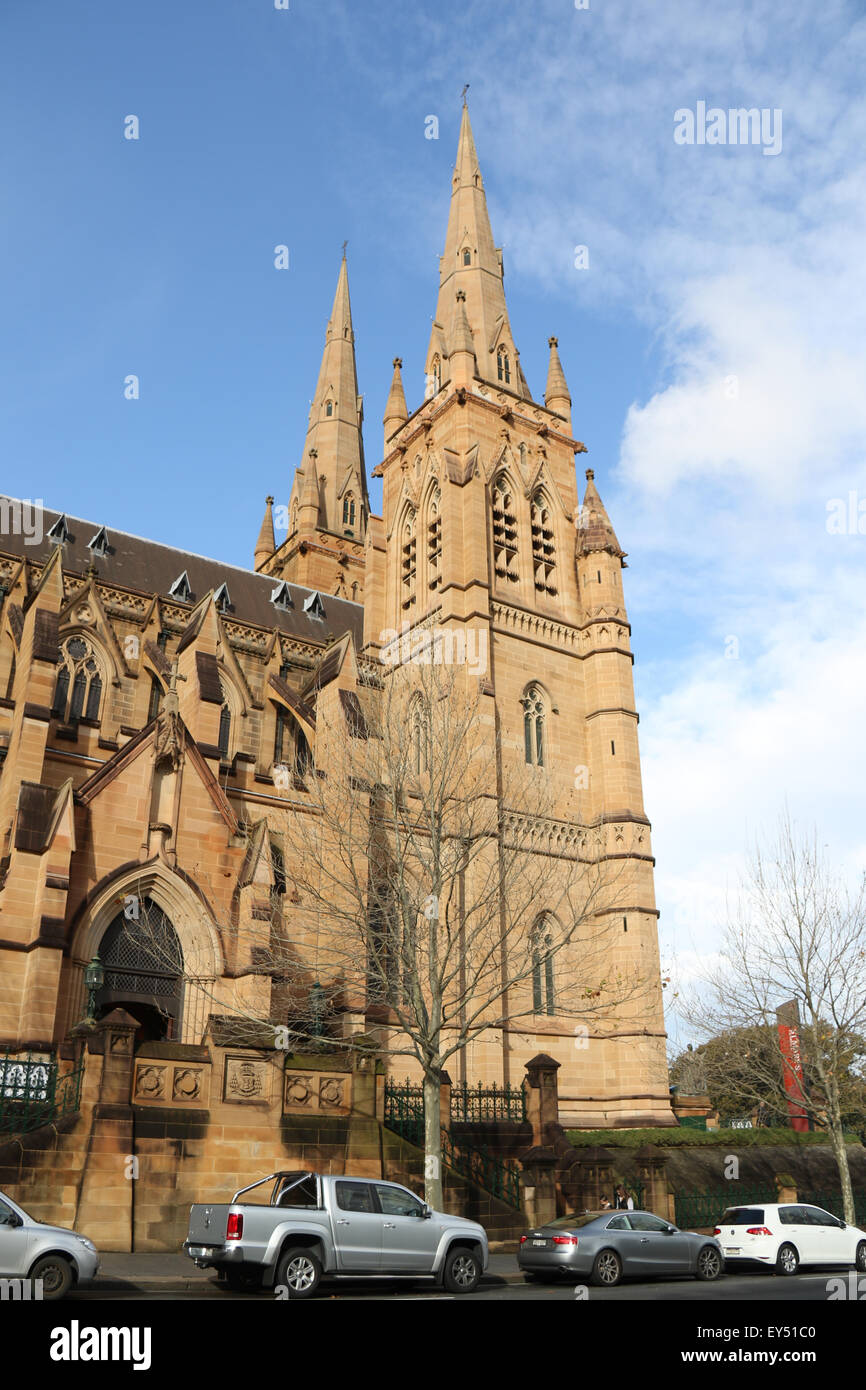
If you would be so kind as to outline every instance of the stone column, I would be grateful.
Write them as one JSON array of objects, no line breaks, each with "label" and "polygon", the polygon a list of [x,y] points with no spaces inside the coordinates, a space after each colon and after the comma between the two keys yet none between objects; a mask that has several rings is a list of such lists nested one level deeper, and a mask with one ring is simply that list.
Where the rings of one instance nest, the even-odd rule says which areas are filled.
[{"label": "stone column", "polygon": [[545,1147],[549,1139],[547,1125],[559,1123],[557,1074],[560,1064],[548,1055],[540,1053],[524,1065],[527,1073],[523,1083],[526,1099],[527,1119],[532,1126],[534,1147]]},{"label": "stone column", "polygon": [[665,1150],[651,1144],[646,1144],[639,1149],[635,1156],[638,1179],[644,1187],[643,1208],[648,1211],[665,1219],[669,1219],[668,1187],[666,1169],[670,1156]]},{"label": "stone column", "polygon": [[579,1187],[580,1199],[584,1208],[591,1211],[600,1210],[602,1198],[613,1200],[612,1156],[607,1149],[600,1147],[578,1149],[580,1178]]},{"label": "stone column", "polygon": [[94,1108],[76,1209],[75,1226],[79,1232],[90,1237],[100,1249],[107,1251],[129,1251],[132,1247],[134,1188],[137,1175],[137,1160],[133,1152],[133,1113],[131,1103],[134,1034],[140,1024],[122,1009],[115,1009],[96,1026],[88,1044],[88,1052],[102,1054],[102,1069],[99,1096]]},{"label": "stone column", "polygon": [[542,1225],[556,1216],[556,1156],[550,1148],[534,1147],[522,1156],[521,1193],[525,1217],[529,1225],[535,1227]]}]

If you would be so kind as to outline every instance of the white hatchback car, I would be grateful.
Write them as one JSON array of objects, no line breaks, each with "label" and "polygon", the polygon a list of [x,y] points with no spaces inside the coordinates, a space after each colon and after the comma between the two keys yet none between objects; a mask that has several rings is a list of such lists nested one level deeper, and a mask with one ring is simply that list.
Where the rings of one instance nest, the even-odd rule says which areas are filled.
[{"label": "white hatchback car", "polygon": [[778,1274],[793,1275],[801,1265],[853,1267],[866,1274],[866,1232],[846,1223],[821,1208],[805,1204],[756,1204],[727,1208],[714,1231],[722,1246],[727,1268],[748,1262],[774,1267]]}]

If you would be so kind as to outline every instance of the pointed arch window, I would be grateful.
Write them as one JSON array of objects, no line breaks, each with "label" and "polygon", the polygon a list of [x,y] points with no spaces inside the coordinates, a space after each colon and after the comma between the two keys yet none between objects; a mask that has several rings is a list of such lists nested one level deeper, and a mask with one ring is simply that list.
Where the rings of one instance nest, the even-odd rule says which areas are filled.
[{"label": "pointed arch window", "polygon": [[62,646],[51,714],[65,723],[81,719],[98,720],[103,686],[101,667],[92,644],[82,636],[75,636],[67,640]]},{"label": "pointed arch window", "polygon": [[151,675],[151,686],[147,719],[148,724],[158,716],[162,697],[162,686],[155,676]]},{"label": "pointed arch window", "polygon": [[409,717],[411,770],[417,777],[429,771],[428,743],[425,734],[424,705],[422,697],[418,695],[411,702]]},{"label": "pointed arch window", "polygon": [[442,375],[440,358],[437,354],[432,361],[431,368],[432,394],[436,394],[441,388],[441,379]]},{"label": "pointed arch window", "polygon": [[218,745],[222,761],[228,761],[231,736],[231,711],[228,703],[225,699],[220,712]]},{"label": "pointed arch window", "polygon": [[527,690],[522,701],[524,716],[525,761],[531,766],[544,767],[546,758],[545,717],[546,713],[544,697],[538,686],[532,684]]},{"label": "pointed arch window", "polygon": [[517,582],[519,576],[518,565],[518,536],[514,497],[510,482],[505,474],[500,474],[494,482],[492,494],[492,515],[494,558],[494,567],[496,575],[501,579]]},{"label": "pointed arch window", "polygon": [[427,519],[427,567],[428,589],[435,592],[441,583],[442,534],[441,525],[441,493],[438,483],[434,484],[428,500]]},{"label": "pointed arch window", "polygon": [[497,379],[505,384],[510,384],[511,378],[511,374],[510,359],[506,348],[501,346],[497,352]]},{"label": "pointed arch window", "polygon": [[551,511],[545,494],[539,489],[531,500],[531,524],[534,582],[536,591],[557,595],[555,569],[555,542]]},{"label": "pointed arch window", "polygon": [[344,498],[343,503],[343,526],[347,528],[354,528],[355,524],[356,505],[354,497],[352,493],[348,493]]},{"label": "pointed arch window", "polygon": [[325,415],[329,418],[333,416],[333,403],[330,399],[325,404]]},{"label": "pointed arch window", "polygon": [[531,946],[532,954],[532,973],[533,1013],[553,1015],[555,1011],[555,981],[554,976],[553,933],[551,923],[545,915],[537,921],[533,929]]},{"label": "pointed arch window", "polygon": [[416,514],[413,508],[407,512],[403,526],[401,541],[401,607],[405,610],[410,609],[416,601],[417,549],[416,524]]},{"label": "pointed arch window", "polygon": [[469,248],[465,248],[463,251],[463,266],[471,266],[471,252]]},{"label": "pointed arch window", "polygon": [[298,522],[298,502],[296,501],[292,504],[291,513],[291,533],[297,532]]}]

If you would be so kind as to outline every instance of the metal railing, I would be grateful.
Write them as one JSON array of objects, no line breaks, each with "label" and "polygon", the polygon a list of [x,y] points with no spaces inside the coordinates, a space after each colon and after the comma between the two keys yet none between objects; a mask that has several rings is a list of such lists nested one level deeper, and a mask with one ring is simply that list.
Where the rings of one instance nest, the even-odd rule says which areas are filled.
[{"label": "metal railing", "polygon": [[452,1122],[490,1123],[501,1120],[506,1120],[522,1122],[526,1120],[526,1099],[522,1087],[513,1088],[495,1085],[485,1086],[479,1083],[473,1086],[466,1082],[451,1085],[450,1113]]},{"label": "metal railing", "polygon": [[[454,1137],[450,1131],[441,1130],[442,1160],[452,1171],[480,1186],[495,1197],[516,1208],[520,1209],[520,1169],[515,1163],[501,1159],[482,1146],[475,1145]],[[385,1088],[385,1125],[417,1148],[424,1146],[424,1111],[423,1088],[408,1081],[401,1083],[387,1081]]]},{"label": "metal railing", "polygon": [[12,1053],[8,1051],[0,1052],[0,1133],[23,1133],[55,1121],[62,1116],[77,1112],[80,1107],[81,1082],[83,1074],[83,1060],[74,1070],[60,1075],[56,1057],[35,1057],[31,1054]]},{"label": "metal railing", "polygon": [[724,1188],[702,1193],[682,1192],[675,1194],[675,1221],[678,1226],[686,1228],[691,1226],[708,1227],[716,1224],[728,1207],[777,1202],[776,1187],[743,1187],[737,1182],[732,1182]]}]

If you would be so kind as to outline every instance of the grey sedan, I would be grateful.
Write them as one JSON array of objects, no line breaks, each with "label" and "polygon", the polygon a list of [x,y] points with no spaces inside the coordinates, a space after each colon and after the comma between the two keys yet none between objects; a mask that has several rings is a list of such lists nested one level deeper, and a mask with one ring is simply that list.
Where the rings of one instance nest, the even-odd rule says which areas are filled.
[{"label": "grey sedan", "polygon": [[715,1238],[682,1231],[660,1217],[644,1211],[604,1211],[565,1216],[555,1219],[521,1237],[517,1263],[528,1279],[552,1283],[564,1275],[587,1278],[595,1285],[614,1287],[623,1276],[645,1277],[668,1274],[691,1275],[702,1280],[716,1280],[724,1271],[724,1258],[719,1241]]}]

